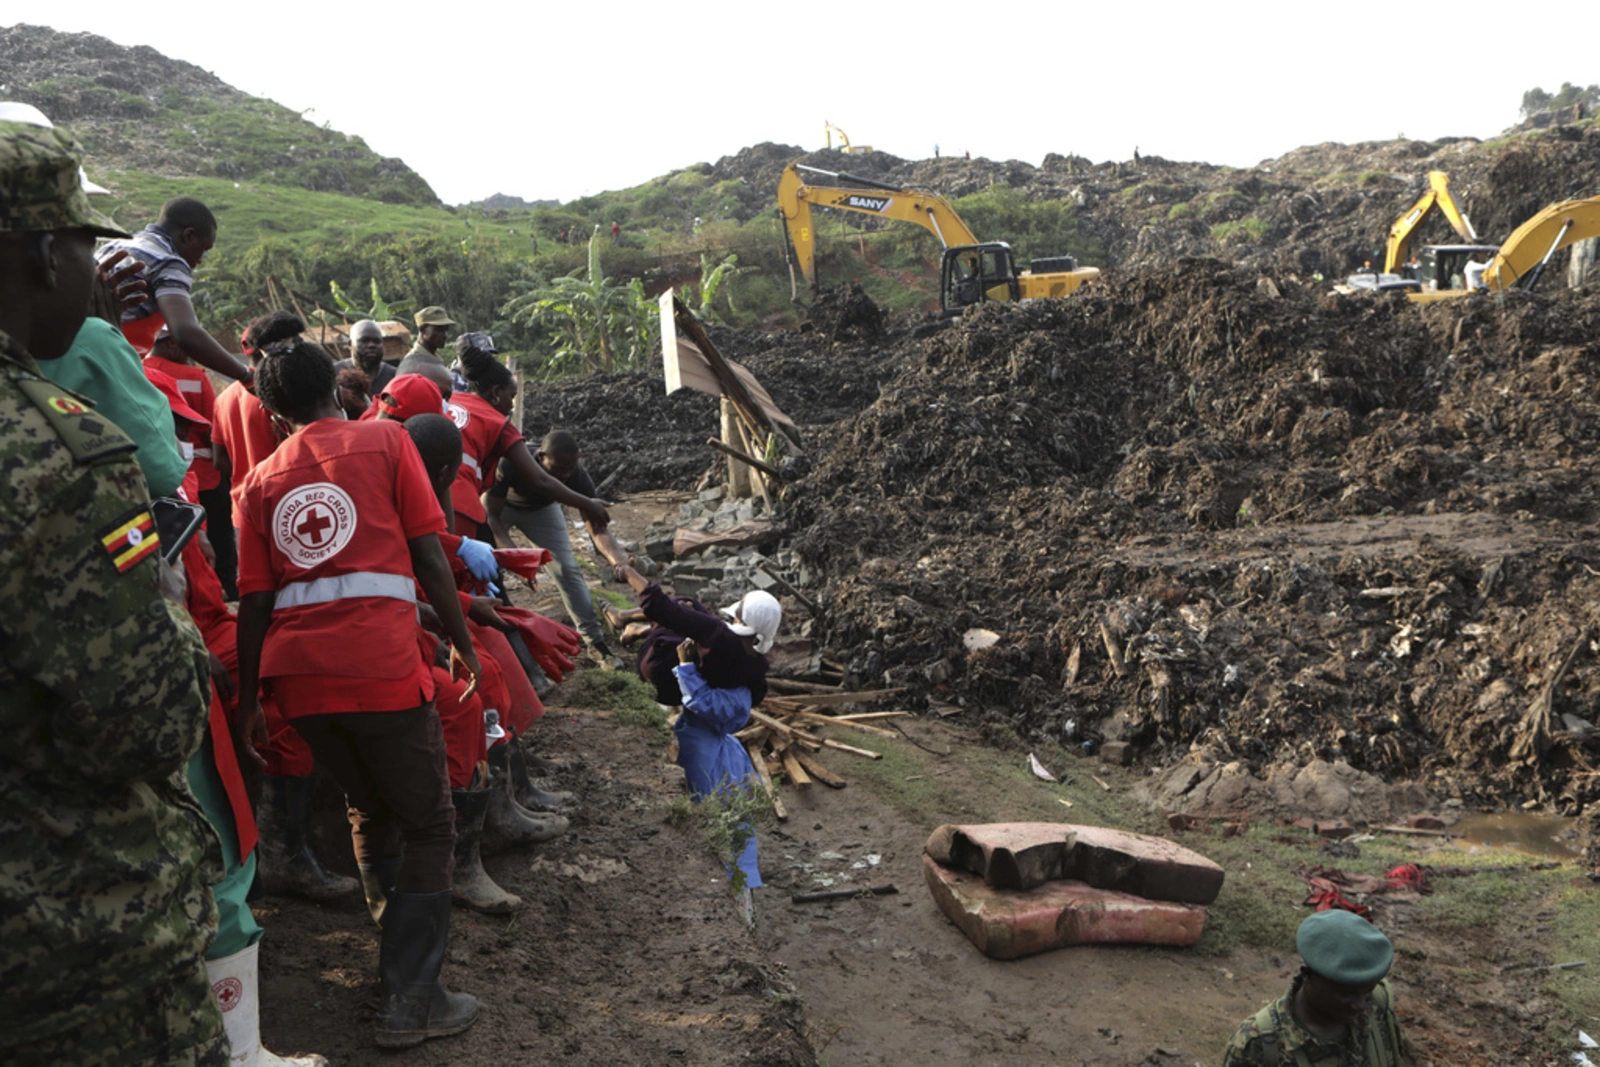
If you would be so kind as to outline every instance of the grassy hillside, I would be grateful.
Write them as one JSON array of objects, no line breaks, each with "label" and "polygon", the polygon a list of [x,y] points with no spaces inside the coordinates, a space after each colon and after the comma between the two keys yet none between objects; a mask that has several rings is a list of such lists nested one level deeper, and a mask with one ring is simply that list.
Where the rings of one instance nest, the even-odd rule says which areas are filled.
[{"label": "grassy hillside", "polygon": [[66,34],[43,27],[18,25],[0,29],[0,64],[8,98],[34,104],[57,123],[69,126],[85,147],[90,170],[135,168],[144,172],[182,178],[199,176],[257,181],[396,204],[437,205],[439,201],[427,183],[401,160],[378,156],[360,138],[314,124],[281,105],[239,91],[192,64],[167,58],[149,47],[128,48],[92,34]]}]

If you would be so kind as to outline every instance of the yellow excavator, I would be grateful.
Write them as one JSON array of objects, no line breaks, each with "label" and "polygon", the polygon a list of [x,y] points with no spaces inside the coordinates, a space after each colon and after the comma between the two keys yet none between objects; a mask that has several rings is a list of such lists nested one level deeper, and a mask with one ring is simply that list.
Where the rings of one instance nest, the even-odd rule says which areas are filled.
[{"label": "yellow excavator", "polygon": [[1411,237],[1419,225],[1435,210],[1440,212],[1459,236],[1468,242],[1475,243],[1479,241],[1469,218],[1457,205],[1450,191],[1448,174],[1436,170],[1428,173],[1429,188],[1416,202],[1392,224],[1387,240],[1384,273],[1395,274],[1408,259]]},{"label": "yellow excavator", "polygon": [[[778,200],[788,242],[806,280],[815,287],[815,232],[812,220],[812,207],[824,207],[916,223],[933,232],[944,248],[941,273],[940,296],[941,310],[949,316],[984,301],[1007,302],[1065,296],[1100,274],[1096,267],[1080,267],[1071,255],[1032,260],[1028,269],[1018,271],[1014,251],[1004,242],[980,242],[944,197],[866,178],[790,163],[785,169],[779,183]],[[808,185],[800,172],[822,176],[831,182],[827,185]]]},{"label": "yellow excavator", "polygon": [[[1408,300],[1424,303],[1465,296],[1476,290],[1501,291],[1514,288],[1530,290],[1536,286],[1554,255],[1574,242],[1600,236],[1600,195],[1589,199],[1564,201],[1550,205],[1524,222],[1499,246],[1429,246],[1423,250],[1419,274],[1420,291],[1407,293]],[[1481,269],[1481,284],[1474,284],[1475,265],[1488,261]]]},{"label": "yellow excavator", "polygon": [[847,154],[866,154],[874,151],[873,146],[857,145],[852,145],[845,131],[825,120],[825,135],[828,150],[833,148],[833,138],[836,134],[840,142],[839,150]]}]

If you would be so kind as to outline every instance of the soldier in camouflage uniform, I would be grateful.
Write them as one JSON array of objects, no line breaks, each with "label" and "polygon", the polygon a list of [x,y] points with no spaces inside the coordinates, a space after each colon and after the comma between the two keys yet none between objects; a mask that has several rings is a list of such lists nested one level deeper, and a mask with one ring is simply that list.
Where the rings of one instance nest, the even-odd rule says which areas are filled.
[{"label": "soldier in camouflage uniform", "polygon": [[1222,1067],[1400,1067],[1401,1041],[1390,985],[1384,979],[1393,963],[1393,949],[1388,939],[1365,919],[1348,911],[1332,910],[1312,914],[1297,931],[1297,947],[1304,965],[1287,992],[1239,1026],[1224,1052]]},{"label": "soldier in camouflage uniform", "polygon": [[207,723],[207,655],[199,634],[182,610],[182,580],[162,564],[147,491],[129,439],[87,402],[39,376],[34,359],[63,355],[86,316],[94,273],[93,238],[122,233],[90,209],[79,180],[79,153],[69,137],[57,130],[0,121],[0,737],[0,1061],[10,1065],[226,1065],[230,1053],[202,959],[217,922],[209,887],[223,873],[218,841],[189,791],[182,772]]}]

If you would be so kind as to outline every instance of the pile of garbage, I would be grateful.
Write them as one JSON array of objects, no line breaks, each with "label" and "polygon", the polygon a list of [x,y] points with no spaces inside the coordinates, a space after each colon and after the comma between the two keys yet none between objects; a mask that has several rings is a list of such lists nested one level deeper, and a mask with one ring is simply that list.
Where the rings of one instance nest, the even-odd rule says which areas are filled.
[{"label": "pile of garbage", "polygon": [[[1193,260],[1124,276],[1066,301],[985,306],[931,337],[896,333],[884,358],[895,370],[875,403],[820,433],[813,472],[785,498],[798,553],[823,586],[816,639],[848,656],[846,686],[906,685],[933,699],[974,707],[994,725],[1091,749],[1115,740],[1151,761],[1170,763],[1192,752],[1257,771],[1327,759],[1390,779],[1420,779],[1436,797],[1533,800],[1568,812],[1596,795],[1592,732],[1582,718],[1600,695],[1591,622],[1600,555],[1592,548],[1600,409],[1600,296],[1514,294],[1422,309],[1373,295],[1338,299],[1214,260]],[[961,638],[977,627],[1000,635],[991,647],[969,652]]]}]

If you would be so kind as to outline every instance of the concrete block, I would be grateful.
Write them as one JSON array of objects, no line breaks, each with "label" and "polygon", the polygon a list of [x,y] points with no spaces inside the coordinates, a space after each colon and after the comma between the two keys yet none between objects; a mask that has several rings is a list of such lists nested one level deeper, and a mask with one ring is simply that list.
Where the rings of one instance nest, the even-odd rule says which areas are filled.
[{"label": "concrete block", "polygon": [[748,583],[755,588],[770,591],[777,585],[777,581],[763,571],[755,570],[748,575]]},{"label": "concrete block", "polygon": [[939,909],[987,956],[998,959],[1013,959],[1068,946],[1084,944],[1135,943],[1181,946],[1193,945],[1203,933],[1206,908],[1193,904],[1153,901],[1118,892],[1095,888],[1078,881],[1053,881],[1023,892],[989,887],[977,875],[943,866],[925,853],[923,863],[926,882]]},{"label": "concrete block", "polygon": [[691,574],[680,574],[670,578],[670,584],[675,595],[688,596],[699,596],[707,584],[707,580]]},{"label": "concrete block", "polygon": [[702,491],[697,496],[697,500],[704,503],[714,503],[722,500],[725,491],[723,487],[719,486],[715,486]]}]

